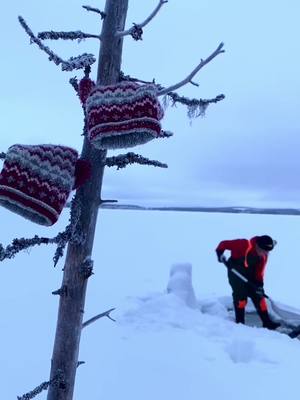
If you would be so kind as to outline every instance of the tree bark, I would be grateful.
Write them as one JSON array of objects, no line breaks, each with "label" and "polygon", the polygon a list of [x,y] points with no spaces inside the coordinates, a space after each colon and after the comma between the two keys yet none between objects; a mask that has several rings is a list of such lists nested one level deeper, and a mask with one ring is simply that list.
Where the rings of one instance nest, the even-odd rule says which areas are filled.
[{"label": "tree bark", "polygon": [[[51,383],[48,393],[47,400],[72,400],[74,389],[80,342],[87,284],[87,278],[82,270],[84,261],[91,257],[93,246],[104,170],[104,163],[107,151],[97,150],[90,145],[89,141],[85,137],[82,150],[82,157],[90,161],[92,166],[92,178],[76,192],[76,199],[81,206],[81,213],[78,226],[85,239],[82,244],[69,243],[64,268],[62,286],[67,288],[65,294],[60,296],[58,316],[51,366],[50,379]],[[124,30],[129,0],[106,0],[105,12],[106,16],[103,21],[98,67],[97,82],[104,85],[118,82],[121,65],[123,38],[114,36],[117,31]],[[61,375],[61,380],[57,382],[56,377]]]}]

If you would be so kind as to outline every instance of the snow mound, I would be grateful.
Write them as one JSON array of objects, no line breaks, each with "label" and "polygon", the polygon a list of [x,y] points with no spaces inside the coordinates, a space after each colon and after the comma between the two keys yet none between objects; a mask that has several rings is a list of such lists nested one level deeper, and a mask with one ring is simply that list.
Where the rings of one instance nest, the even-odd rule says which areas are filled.
[{"label": "snow mound", "polygon": [[169,281],[167,287],[167,293],[172,293],[179,297],[188,307],[193,308],[197,308],[197,302],[192,282],[192,264],[188,263],[178,263],[172,265],[170,270]]}]

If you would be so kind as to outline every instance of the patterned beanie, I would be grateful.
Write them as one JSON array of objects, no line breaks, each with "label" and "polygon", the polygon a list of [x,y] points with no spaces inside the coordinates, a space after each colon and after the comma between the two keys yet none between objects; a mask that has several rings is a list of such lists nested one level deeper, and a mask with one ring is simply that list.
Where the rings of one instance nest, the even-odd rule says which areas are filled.
[{"label": "patterned beanie", "polygon": [[143,144],[161,135],[161,128],[160,121],[163,116],[163,111],[157,97],[157,87],[154,85],[140,85],[136,83],[123,81],[114,85],[102,86],[96,86],[91,92],[85,103],[87,122],[88,137],[90,141],[96,148],[107,149],[125,148]]},{"label": "patterned beanie", "polygon": [[84,172],[82,173],[82,168],[85,164],[79,164],[77,151],[68,147],[57,145],[21,145],[17,144],[12,146],[8,149],[2,170],[0,174],[0,204],[10,210],[32,221],[42,225],[51,226],[57,221],[71,191],[75,186],[76,182],[82,184],[83,182],[82,175],[88,180],[88,175]]}]

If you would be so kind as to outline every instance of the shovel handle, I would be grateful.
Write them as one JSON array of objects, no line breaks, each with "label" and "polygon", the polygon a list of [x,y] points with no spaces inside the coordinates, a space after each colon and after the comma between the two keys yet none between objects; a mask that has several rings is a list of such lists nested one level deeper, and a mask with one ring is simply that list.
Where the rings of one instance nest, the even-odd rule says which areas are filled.
[{"label": "shovel handle", "polygon": [[[229,270],[234,274],[240,278],[240,279],[246,283],[255,290],[259,289],[258,288],[257,286],[248,280],[245,276],[240,273],[234,268],[230,268],[226,259],[225,261],[224,259],[223,263],[228,269]],[[269,299],[269,297],[268,295],[264,293],[263,296],[264,297],[268,299]]]}]

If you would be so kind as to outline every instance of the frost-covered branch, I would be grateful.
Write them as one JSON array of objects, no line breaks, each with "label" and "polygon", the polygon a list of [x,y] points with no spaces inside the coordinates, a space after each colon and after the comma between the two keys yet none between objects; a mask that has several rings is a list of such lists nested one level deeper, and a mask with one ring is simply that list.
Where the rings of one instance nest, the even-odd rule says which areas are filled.
[{"label": "frost-covered branch", "polygon": [[13,240],[12,243],[5,248],[0,243],[0,261],[13,258],[15,255],[21,251],[37,245],[46,244],[56,243],[57,241],[56,237],[54,238],[38,237],[36,234],[33,238],[29,239],[22,238]]},{"label": "frost-covered branch", "polygon": [[72,57],[68,60],[67,61],[63,61],[62,66],[62,70],[65,71],[71,71],[75,69],[82,69],[93,64],[96,60],[94,55],[85,53],[76,57]]},{"label": "frost-covered branch", "polygon": [[57,248],[54,255],[53,260],[55,266],[60,258],[63,254],[66,245],[70,240],[73,243],[79,243],[84,240],[78,228],[78,222],[81,210],[78,203],[74,200],[72,201],[69,224],[63,232],[58,233],[55,237],[51,238],[44,237],[40,237],[36,235],[32,238],[28,239],[24,238],[14,239],[11,244],[4,248],[2,244],[0,244],[0,262],[6,259],[10,259],[14,258],[16,254],[22,251],[38,245],[47,244],[57,244]]},{"label": "frost-covered branch", "polygon": [[69,79],[69,83],[70,83],[77,94],[78,94],[79,88],[77,77],[74,77]]},{"label": "frost-covered branch", "polygon": [[62,372],[60,371],[52,380],[44,382],[31,391],[21,396],[17,396],[17,400],[31,400],[43,391],[48,389],[50,385],[58,385],[61,387],[65,386],[65,381],[64,381]]},{"label": "frost-covered branch", "polygon": [[51,50],[40,41],[33,33],[23,18],[24,17],[19,16],[18,18],[21,25],[26,32],[30,38],[31,44],[32,42],[36,44],[37,44],[40,49],[45,52],[49,55],[49,60],[54,62],[57,65],[61,64],[64,61]]},{"label": "frost-covered branch", "polygon": [[200,116],[204,116],[207,108],[209,104],[218,102],[224,99],[226,95],[221,94],[212,99],[190,99],[184,96],[180,96],[175,92],[171,92],[164,96],[163,101],[165,107],[169,106],[169,99],[171,99],[173,106],[179,103],[186,105],[188,109],[188,113],[187,113],[189,118],[196,118]]},{"label": "frost-covered branch", "polygon": [[106,16],[105,12],[102,11],[97,8],[96,8],[86,5],[81,6],[88,11],[94,12],[100,14],[102,21]]},{"label": "frost-covered branch", "polygon": [[129,153],[116,156],[108,157],[106,158],[105,165],[109,167],[117,166],[117,169],[125,168],[128,164],[134,164],[134,163],[146,165],[151,165],[156,167],[167,168],[168,168],[167,164],[165,164],[155,160],[151,160],[140,155],[136,154],[132,152],[129,152]]},{"label": "frost-covered branch", "polygon": [[107,311],[97,315],[94,317],[88,320],[82,324],[82,329],[94,322],[103,317],[106,317],[115,322],[115,318],[114,320],[110,315],[111,312],[115,310],[115,308],[112,308],[108,310]]},{"label": "frost-covered branch", "polygon": [[161,130],[160,138],[169,138],[173,136],[174,135],[173,133],[169,131]]},{"label": "frost-covered branch", "polygon": [[143,22],[139,24],[135,24],[134,22],[133,27],[130,28],[130,29],[122,31],[118,31],[116,34],[117,37],[121,37],[123,36],[130,35],[132,36],[134,40],[141,40],[142,38],[143,30],[142,28],[146,26],[155,16],[163,5],[164,4],[168,2],[168,0],[159,0],[159,2],[155,9],[153,11]]},{"label": "frost-covered branch", "polygon": [[74,197],[71,203],[71,209],[70,214],[69,223],[63,232],[58,234],[56,237],[57,248],[55,254],[53,258],[54,266],[56,266],[59,260],[64,254],[64,250],[68,242],[78,244],[82,243],[86,239],[82,235],[81,229],[78,225],[81,213],[81,206],[78,199]]},{"label": "frost-covered branch", "polygon": [[2,152],[0,152],[0,159],[3,159],[4,160],[6,156],[6,153]]},{"label": "frost-covered branch", "polygon": [[67,40],[76,40],[80,41],[89,38],[93,38],[100,39],[100,36],[98,35],[85,33],[81,31],[72,31],[68,32],[60,31],[62,32],[50,31],[44,31],[39,33],[38,32],[37,38],[43,40],[60,40],[58,39]]},{"label": "frost-covered branch", "polygon": [[[190,99],[186,97],[178,95],[176,92],[168,92],[163,98],[163,102],[165,107],[169,106],[169,100],[173,101],[172,102],[172,106],[177,105],[175,104],[180,103],[187,106],[188,110],[188,117],[192,118],[204,115],[207,108],[209,104],[218,102],[224,99],[226,95],[221,94],[212,99]],[[129,75],[125,75],[122,71],[120,75],[120,80],[123,80],[137,82],[144,84],[155,84],[159,90],[164,90],[163,86],[159,84],[156,84],[154,79],[150,82],[130,77]],[[172,133],[164,131],[162,131],[163,135],[160,137],[168,137],[172,136]]]},{"label": "frost-covered branch", "polygon": [[21,25],[28,35],[29,35],[31,42],[35,43],[37,46],[49,56],[49,60],[54,62],[57,65],[61,65],[62,71],[71,71],[75,69],[79,69],[84,68],[92,64],[96,61],[94,55],[85,53],[79,56],[75,57],[71,57],[69,60],[65,61],[54,53],[49,47],[45,46],[39,38],[35,36],[23,18],[20,15],[18,18]]},{"label": "frost-covered branch", "polygon": [[225,52],[225,50],[223,50],[224,43],[220,43],[220,44],[217,48],[210,56],[203,60],[203,58],[201,61],[195,69],[183,80],[167,88],[162,88],[164,89],[159,90],[158,95],[164,95],[177,89],[191,82],[194,76],[207,64],[218,55]]}]

